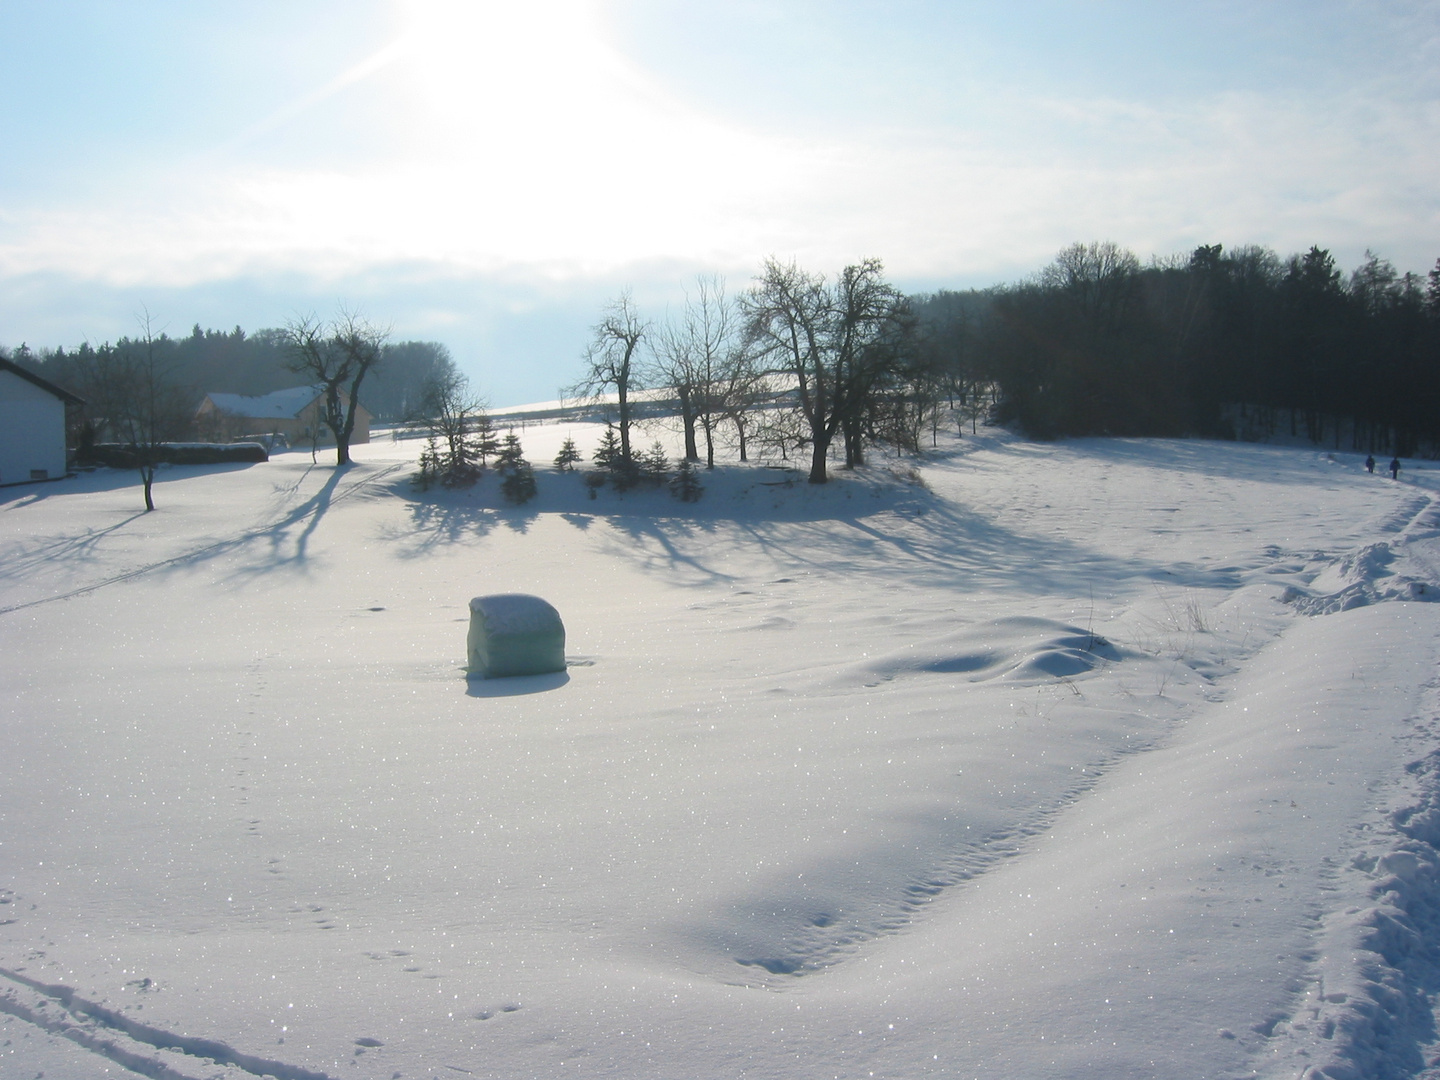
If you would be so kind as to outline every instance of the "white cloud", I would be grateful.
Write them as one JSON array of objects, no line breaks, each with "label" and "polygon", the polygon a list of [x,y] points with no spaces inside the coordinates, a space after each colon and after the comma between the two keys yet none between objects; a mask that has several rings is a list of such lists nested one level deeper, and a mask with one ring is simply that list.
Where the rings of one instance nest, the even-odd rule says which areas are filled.
[{"label": "white cloud", "polygon": [[401,6],[398,38],[257,123],[228,145],[237,154],[283,128],[315,122],[364,84],[383,91],[384,112],[374,116],[376,154],[345,164],[321,156],[279,168],[215,154],[186,167],[161,162],[142,184],[115,190],[102,205],[12,207],[0,232],[0,274],[54,271],[121,285],[169,284],[291,272],[338,280],[399,262],[461,277],[508,272],[576,279],[662,262],[742,269],[775,252],[830,270],[861,255],[880,255],[897,276],[915,279],[1002,277],[1035,267],[1071,240],[1105,238],[1157,255],[1202,242],[1267,243],[1284,252],[1319,242],[1346,256],[1372,246],[1404,268],[1428,268],[1440,207],[1432,184],[1440,115],[1431,99],[1360,92],[1318,101],[1280,91],[1235,91],[1156,103],[1117,96],[998,86],[984,94],[984,109],[949,122],[860,128],[815,137],[774,123],[774,117],[724,118],[686,100],[630,61],[610,37],[599,4],[577,0],[522,5],[414,0]]}]

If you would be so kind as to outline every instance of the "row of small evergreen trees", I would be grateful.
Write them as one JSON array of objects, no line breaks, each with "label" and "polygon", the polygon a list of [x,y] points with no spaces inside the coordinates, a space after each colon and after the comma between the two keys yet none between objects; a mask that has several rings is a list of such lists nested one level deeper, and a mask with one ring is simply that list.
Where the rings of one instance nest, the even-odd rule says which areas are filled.
[{"label": "row of small evergreen trees", "polygon": [[[442,433],[432,429],[421,454],[415,484],[422,492],[436,485],[451,488],[467,488],[481,480],[492,458],[495,473],[501,478],[500,491],[506,501],[517,506],[528,502],[538,493],[533,467],[524,456],[519,437],[512,431],[499,438],[489,418],[481,411],[458,431]],[[621,452],[619,438],[613,425],[609,425],[592,459],[597,468],[584,474],[584,483],[592,500],[607,483],[619,492],[642,486],[660,487],[669,484],[673,496],[685,502],[696,502],[703,492],[693,461],[683,459],[673,474],[662,444],[657,440],[648,451],[626,458]],[[558,472],[571,472],[583,459],[572,438],[566,439],[553,463]]]}]

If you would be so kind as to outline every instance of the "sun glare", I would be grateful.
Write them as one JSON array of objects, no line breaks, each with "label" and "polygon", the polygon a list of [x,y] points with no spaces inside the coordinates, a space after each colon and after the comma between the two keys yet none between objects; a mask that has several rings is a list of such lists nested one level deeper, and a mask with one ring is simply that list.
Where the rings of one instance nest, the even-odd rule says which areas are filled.
[{"label": "sun glare", "polygon": [[393,243],[465,261],[545,261],[583,256],[591,265],[716,250],[724,244],[723,209],[755,181],[738,174],[736,163],[758,160],[754,139],[678,102],[636,67],[608,40],[596,5],[585,0],[558,0],[522,5],[444,0],[409,0],[402,5],[400,50],[393,71],[409,122],[402,151],[384,174],[336,189],[328,203],[297,191],[313,229],[349,212],[335,201],[343,189],[365,204],[371,232],[378,229]]}]

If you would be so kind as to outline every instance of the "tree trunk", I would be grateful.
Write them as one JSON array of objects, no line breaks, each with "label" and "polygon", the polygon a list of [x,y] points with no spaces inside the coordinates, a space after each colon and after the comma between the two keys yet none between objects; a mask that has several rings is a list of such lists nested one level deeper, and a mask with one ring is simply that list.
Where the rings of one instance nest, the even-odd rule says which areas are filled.
[{"label": "tree trunk", "polygon": [[684,433],[684,455],[688,460],[699,461],[699,456],[695,431],[696,423],[695,411],[692,405],[692,395],[687,388],[677,388]]},{"label": "tree trunk", "polygon": [[850,416],[842,424],[842,431],[845,450],[845,468],[851,469],[864,464],[862,440],[859,420]]},{"label": "tree trunk", "polygon": [[152,488],[155,469],[154,465],[142,465],[140,470],[142,478],[145,506],[146,512],[153,511],[155,507],[152,496]]},{"label": "tree trunk", "polygon": [[830,438],[827,436],[816,438],[813,443],[811,468],[808,479],[810,484],[825,484],[828,480],[826,469]]},{"label": "tree trunk", "polygon": [[619,430],[621,445],[621,458],[627,465],[631,462],[630,437],[630,414],[628,398],[628,386],[621,384],[618,389],[619,407]]},{"label": "tree trunk", "polygon": [[353,433],[355,409],[354,387],[352,391],[344,417],[341,430],[337,435],[337,468],[350,464],[349,444]]}]

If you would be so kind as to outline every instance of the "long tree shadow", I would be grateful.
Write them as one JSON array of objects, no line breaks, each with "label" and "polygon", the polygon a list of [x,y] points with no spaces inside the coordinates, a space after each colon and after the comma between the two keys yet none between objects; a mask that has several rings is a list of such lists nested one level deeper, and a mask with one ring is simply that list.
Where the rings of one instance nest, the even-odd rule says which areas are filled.
[{"label": "long tree shadow", "polygon": [[59,560],[88,562],[99,558],[98,548],[104,540],[146,514],[142,509],[104,528],[89,530],[79,536],[62,536],[43,541],[36,546],[8,557],[0,565],[0,579],[21,576],[32,571],[42,564]]},{"label": "long tree shadow", "polygon": [[[257,540],[269,540],[270,555],[234,572],[231,577],[260,576],[285,566],[303,567],[310,558],[309,543],[320,523],[334,503],[383,479],[400,466],[392,466],[373,476],[365,476],[343,491],[337,491],[339,485],[352,469],[335,469],[327,478],[321,489],[303,503],[286,512],[279,518],[164,559],[157,559],[126,571],[55,594],[1,608],[3,614],[85,594],[107,586],[148,574],[185,568],[242,549]],[[286,551],[286,544],[297,526],[302,526],[294,537],[294,550]],[[298,484],[289,490],[298,490]]]},{"label": "long tree shadow", "polygon": [[[798,473],[747,471],[747,488],[730,496],[686,505],[682,511],[664,492],[603,493],[598,503],[580,492],[543,494],[533,507],[500,509],[478,494],[409,495],[410,528],[388,530],[384,538],[398,542],[401,558],[417,558],[449,545],[478,542],[499,526],[523,532],[540,512],[554,513],[579,531],[594,534],[607,552],[648,572],[677,573],[694,585],[734,581],[719,563],[738,549],[750,547],[780,571],[800,569],[827,575],[879,574],[946,588],[1005,588],[1036,596],[1061,591],[1084,593],[1098,580],[1139,578],[1204,587],[1233,586],[1233,578],[1188,565],[1119,556],[1082,540],[1025,533],[914,484],[901,481],[880,470],[843,476],[824,489],[809,488]],[[1053,447],[1023,443],[999,452],[1051,455]],[[1185,455],[1172,455],[1173,467],[1186,468]],[[606,523],[612,536],[594,531],[596,522]],[[958,460],[936,460],[938,468],[954,467]]]},{"label": "long tree shadow", "polygon": [[521,534],[527,533],[539,513],[522,507],[505,509],[448,502],[424,502],[412,501],[409,506],[409,527],[390,526],[380,529],[380,538],[395,544],[397,556],[408,561],[424,557],[448,546],[479,541],[496,529],[504,527]]},{"label": "long tree shadow", "polygon": [[[1144,559],[1118,557],[1107,551],[1078,541],[1017,532],[979,514],[938,500],[926,513],[913,515],[882,514],[839,518],[819,525],[754,521],[739,524],[740,532],[778,565],[803,567],[812,572],[841,576],[863,573],[903,577],[908,581],[940,587],[970,589],[1004,589],[1032,595],[1084,591],[1096,581],[1129,578],[1177,579],[1191,576],[1192,569]],[[1218,585],[1199,569],[1192,570],[1200,579],[1193,584]]]},{"label": "long tree shadow", "polygon": [[[320,523],[331,507],[336,489],[345,471],[338,467],[330,475],[322,486],[314,495],[273,524],[264,533],[269,539],[272,561],[267,569],[290,563],[304,563],[308,557],[309,543]],[[293,552],[287,556],[282,553],[291,529],[302,523],[303,527],[295,538]]]},{"label": "long tree shadow", "polygon": [[667,570],[687,569],[697,574],[703,583],[731,582],[735,577],[706,565],[701,558],[701,552],[713,551],[713,538],[719,533],[715,521],[700,522],[679,518],[651,518],[633,515],[605,518],[609,525],[626,538],[626,543],[611,545],[611,550],[622,558],[641,559],[646,570],[653,570],[663,566]]}]

